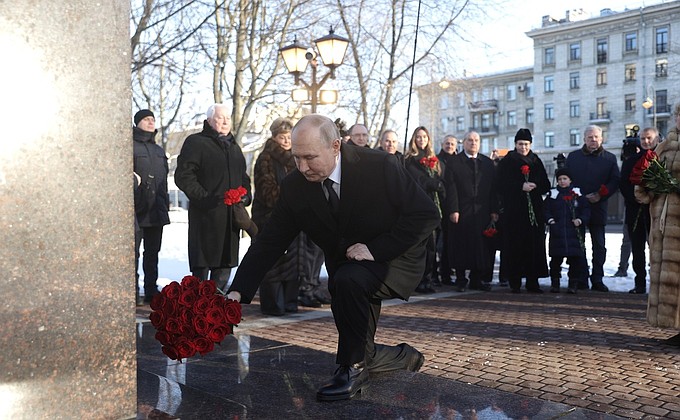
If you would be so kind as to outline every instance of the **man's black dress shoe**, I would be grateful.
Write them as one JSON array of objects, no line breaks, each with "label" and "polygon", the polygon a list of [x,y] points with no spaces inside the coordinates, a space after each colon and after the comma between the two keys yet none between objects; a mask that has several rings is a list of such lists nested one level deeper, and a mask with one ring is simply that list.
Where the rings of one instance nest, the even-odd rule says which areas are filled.
[{"label": "man's black dress shoe", "polygon": [[591,290],[603,292],[608,292],[609,290],[607,286],[603,283],[599,282],[601,283],[596,283],[592,285]]},{"label": "man's black dress shoe", "polygon": [[350,365],[341,365],[336,371],[334,375],[329,382],[323,385],[317,392],[317,399],[320,401],[333,401],[350,399],[360,392],[368,387],[369,372],[362,364],[357,364]]},{"label": "man's black dress shoe", "polygon": [[315,297],[306,295],[303,295],[298,297],[298,304],[302,306],[307,307],[318,308],[322,306],[321,302],[318,301]]},{"label": "man's black dress shoe", "polygon": [[636,288],[629,290],[629,293],[632,294],[646,294],[646,290],[644,289],[634,289]]}]

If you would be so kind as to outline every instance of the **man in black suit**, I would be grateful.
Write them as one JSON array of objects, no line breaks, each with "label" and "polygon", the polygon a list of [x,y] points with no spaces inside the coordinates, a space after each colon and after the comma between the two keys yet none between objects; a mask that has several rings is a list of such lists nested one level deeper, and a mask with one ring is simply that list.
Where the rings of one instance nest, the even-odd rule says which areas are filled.
[{"label": "man in black suit", "polygon": [[369,372],[400,370],[418,371],[424,362],[423,354],[405,343],[394,346],[375,344],[374,337],[382,300],[392,298],[408,299],[420,280],[425,268],[425,241],[438,223],[438,212],[433,203],[405,171],[393,155],[368,149],[343,145],[336,126],[329,118],[315,114],[301,118],[292,131],[292,151],[298,168],[282,181],[280,196],[269,222],[246,253],[229,290],[229,297],[249,304],[264,275],[300,231],[304,232],[324,251],[332,300],[331,307],[339,335],[336,362],[340,365],[332,379],[318,390],[317,399],[324,401],[349,399],[368,385]]},{"label": "man in black suit", "polygon": [[[446,195],[447,199],[446,208],[449,213],[449,261],[451,266],[456,272],[456,291],[464,292],[469,285],[470,289],[487,291],[491,290],[490,282],[492,278],[495,250],[482,233],[490,224],[498,220],[498,202],[494,186],[495,168],[493,161],[479,152],[481,142],[479,134],[473,130],[465,134],[463,141],[463,152],[453,156],[448,160],[445,172]],[[466,279],[466,270],[470,270],[470,277]]]}]

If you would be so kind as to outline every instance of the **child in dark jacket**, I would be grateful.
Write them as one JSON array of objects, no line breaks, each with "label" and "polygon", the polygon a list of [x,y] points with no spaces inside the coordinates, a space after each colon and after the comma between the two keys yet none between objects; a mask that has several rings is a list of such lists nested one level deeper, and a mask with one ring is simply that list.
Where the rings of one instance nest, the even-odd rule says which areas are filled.
[{"label": "child in dark jacket", "polygon": [[552,189],[544,202],[545,218],[550,230],[549,247],[550,264],[551,292],[556,293],[560,292],[561,264],[566,256],[569,265],[568,274],[568,293],[575,293],[580,280],[587,280],[587,265],[584,241],[585,229],[590,217],[590,207],[587,199],[581,195],[579,188],[571,186],[571,177],[566,167],[556,170],[557,187]]}]

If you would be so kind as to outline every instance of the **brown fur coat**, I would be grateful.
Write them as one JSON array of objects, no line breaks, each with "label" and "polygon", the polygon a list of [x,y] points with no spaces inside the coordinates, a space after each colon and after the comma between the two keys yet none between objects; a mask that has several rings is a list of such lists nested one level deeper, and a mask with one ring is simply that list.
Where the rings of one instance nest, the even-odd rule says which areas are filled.
[{"label": "brown fur coat", "polygon": [[[641,187],[635,186],[635,196],[643,203],[650,202],[651,229],[649,237],[650,251],[650,286],[648,302],[647,319],[651,326],[680,329],[680,193],[655,195],[645,191]],[[678,137],[678,129],[674,127],[669,132],[666,140],[659,144],[655,151],[675,178],[680,179],[680,143]],[[663,219],[664,206],[666,213]]]}]

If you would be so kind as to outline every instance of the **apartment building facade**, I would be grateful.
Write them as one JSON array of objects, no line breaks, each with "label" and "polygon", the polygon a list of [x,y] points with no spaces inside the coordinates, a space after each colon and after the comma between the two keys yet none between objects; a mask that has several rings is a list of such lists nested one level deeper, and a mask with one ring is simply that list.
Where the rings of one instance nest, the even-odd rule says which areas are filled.
[{"label": "apartment building facade", "polygon": [[575,150],[582,144],[583,130],[587,125],[595,124],[603,128],[606,148],[618,155],[624,139],[632,126],[648,127],[655,124],[663,135],[673,123],[672,106],[680,101],[680,0],[652,6],[619,12],[604,8],[596,18],[586,18],[582,10],[568,10],[563,19],[543,16],[541,27],[525,33],[534,41],[534,62],[532,67],[483,76],[444,81],[418,87],[420,122],[429,126],[438,146],[445,134],[454,134],[460,139],[466,131],[474,130],[480,133],[483,153],[488,154],[494,149],[512,149],[515,131],[522,127],[530,128],[534,136],[533,150],[543,159],[549,174],[555,169],[557,155]]}]

